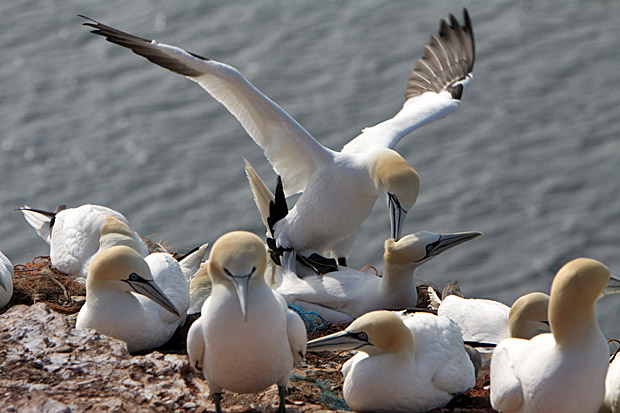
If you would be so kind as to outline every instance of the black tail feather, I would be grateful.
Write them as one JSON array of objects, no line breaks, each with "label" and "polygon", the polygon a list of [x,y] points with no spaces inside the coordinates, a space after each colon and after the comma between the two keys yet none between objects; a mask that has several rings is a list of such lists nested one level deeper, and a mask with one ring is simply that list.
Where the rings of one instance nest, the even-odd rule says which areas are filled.
[{"label": "black tail feather", "polygon": [[275,197],[274,201],[270,201],[269,208],[269,215],[267,221],[271,235],[274,236],[274,227],[276,223],[284,218],[288,213],[288,208],[286,200],[283,189],[282,181],[280,175],[277,178],[277,184],[275,193]]}]

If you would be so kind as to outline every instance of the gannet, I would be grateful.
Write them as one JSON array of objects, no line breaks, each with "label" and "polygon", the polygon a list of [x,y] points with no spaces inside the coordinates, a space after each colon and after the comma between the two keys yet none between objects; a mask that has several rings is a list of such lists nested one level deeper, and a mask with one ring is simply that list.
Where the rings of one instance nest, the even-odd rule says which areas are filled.
[{"label": "gannet", "polygon": [[280,398],[280,411],[285,412],[285,390],[294,361],[302,360],[306,349],[306,333],[304,324],[300,317],[288,308],[283,298],[269,287],[263,278],[267,263],[267,256],[263,242],[257,235],[243,231],[235,231],[223,235],[213,245],[208,263],[208,269],[212,282],[212,292],[203,305],[200,317],[192,325],[188,335],[187,350],[191,365],[201,371],[213,394],[217,411],[221,411],[220,396],[224,389],[239,393],[256,393],[277,382]]},{"label": "gannet", "polygon": [[[102,251],[113,246],[124,245],[132,248],[142,255],[143,251],[141,238],[124,222],[113,215],[107,215],[101,228],[101,233],[99,241],[99,248],[98,252]],[[191,280],[199,272],[201,263],[204,258],[209,243],[205,243],[182,256],[176,258],[186,279]]]},{"label": "gannet", "polygon": [[612,357],[606,376],[605,385],[605,395],[603,405],[599,408],[599,413],[620,413],[620,357],[617,352]]},{"label": "gannet", "polygon": [[[93,256],[100,248],[101,229],[108,215],[112,215],[125,224],[129,225],[127,219],[120,213],[108,207],[97,205],[86,204],[76,208],[66,208],[62,206],[55,212],[42,211],[25,206],[20,208],[26,220],[35,230],[50,246],[50,259],[55,267],[66,274],[86,276],[90,262]],[[135,242],[135,249],[144,257],[150,253],[137,233],[131,229]]]},{"label": "gannet", "polygon": [[13,265],[9,259],[0,251],[0,309],[7,305],[11,298],[13,293],[13,278],[14,272]]},{"label": "gannet", "polygon": [[465,392],[475,385],[474,368],[465,350],[459,328],[453,321],[445,317],[422,313],[407,316],[403,319],[395,313],[387,311],[376,311],[364,315],[356,320],[343,331],[308,342],[308,351],[337,350],[359,350],[357,354],[346,362],[342,368],[344,377],[343,394],[346,402],[353,411],[392,412],[424,412],[444,406],[457,394]]},{"label": "gannet", "polygon": [[438,314],[453,319],[461,329],[464,340],[497,344],[503,340],[512,337],[529,339],[541,333],[549,332],[547,309],[549,296],[541,292],[533,292],[520,297],[509,307],[497,301],[485,299],[465,298],[454,295],[449,295],[442,300],[438,308]]},{"label": "gannet", "polygon": [[289,302],[299,303],[305,311],[314,311],[330,322],[341,322],[350,321],[369,311],[384,309],[397,309],[407,307],[415,307],[417,302],[417,293],[414,273],[415,269],[445,251],[453,247],[482,235],[478,232],[468,232],[448,234],[421,231],[406,236],[397,241],[389,239],[384,242],[384,259],[385,263],[383,277],[379,277],[347,267],[342,267],[337,271],[320,276],[312,275],[301,278],[288,270],[289,265],[279,266],[273,287]]},{"label": "gannet", "polygon": [[208,271],[208,262],[202,264],[199,270],[191,280],[190,283],[190,306],[188,310],[188,314],[193,314],[200,313],[202,306],[211,293],[212,287],[212,283]]},{"label": "gannet", "polygon": [[168,253],[154,253],[144,258],[132,248],[123,245],[109,247],[97,253],[92,260],[86,282],[86,302],[78,314],[76,328],[91,328],[101,333],[127,342],[129,352],[135,352],[155,348],[165,344],[171,337],[178,326],[183,324],[189,304],[189,282],[185,277],[178,262]]},{"label": "gannet", "polygon": [[493,408],[506,412],[567,412],[595,412],[602,404],[605,391],[605,377],[609,361],[609,351],[607,342],[596,321],[595,304],[610,279],[609,271],[600,261],[584,258],[578,258],[567,263],[557,273],[552,283],[548,310],[551,333],[541,334],[529,340],[509,338],[503,341],[496,347],[491,360],[491,384],[490,397]]},{"label": "gannet", "polygon": [[370,213],[377,197],[385,199],[390,212],[391,238],[399,239],[406,213],[415,203],[419,190],[419,178],[417,172],[393,148],[403,137],[424,124],[447,115],[458,107],[463,93],[471,80],[474,60],[474,41],[471,22],[467,10],[464,10],[464,26],[451,14],[449,23],[442,19],[439,35],[434,34],[410,76],[405,95],[406,99],[402,109],[392,118],[366,129],[337,152],[324,147],[281,108],[257,89],[234,67],[187,52],[177,47],[140,38],[82,16],[91,21],[83,24],[96,29],[91,32],[103,36],[108,41],[126,47],[156,64],[195,81],[233,114],[251,137],[264,151],[275,172],[281,176],[286,196],[303,192],[292,209],[276,223],[274,236],[279,247],[293,249],[293,253],[307,256],[313,253],[330,253],[335,257],[344,259],[351,251],[356,231]]}]

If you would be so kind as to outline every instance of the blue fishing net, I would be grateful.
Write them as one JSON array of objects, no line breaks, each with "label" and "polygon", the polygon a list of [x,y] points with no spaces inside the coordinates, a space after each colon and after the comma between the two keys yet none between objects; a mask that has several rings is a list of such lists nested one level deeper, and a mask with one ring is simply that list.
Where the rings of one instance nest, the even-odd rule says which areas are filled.
[{"label": "blue fishing net", "polygon": [[300,316],[304,323],[306,327],[307,332],[315,332],[323,329],[327,327],[326,320],[319,314],[313,311],[305,311],[300,304],[295,302],[290,302],[292,303],[288,303],[288,307],[295,311]]},{"label": "blue fishing net", "polygon": [[326,379],[314,379],[293,374],[290,379],[294,381],[299,380],[307,381],[313,383],[318,387],[320,391],[319,400],[327,407],[332,410],[345,410],[350,411],[350,409],[346,403],[343,399],[339,397],[331,391],[331,382]]}]

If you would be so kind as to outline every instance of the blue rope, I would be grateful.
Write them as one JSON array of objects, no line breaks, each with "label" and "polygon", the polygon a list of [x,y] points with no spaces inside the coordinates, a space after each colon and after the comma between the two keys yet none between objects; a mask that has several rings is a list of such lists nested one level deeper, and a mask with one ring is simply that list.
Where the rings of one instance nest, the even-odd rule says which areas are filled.
[{"label": "blue rope", "polygon": [[300,304],[295,302],[290,302],[292,303],[288,303],[288,307],[294,311],[300,316],[304,323],[308,332],[315,332],[323,329],[327,327],[326,321],[321,315],[316,312],[312,311],[305,311]]},{"label": "blue rope", "polygon": [[319,400],[327,407],[331,410],[345,410],[350,411],[350,409],[344,400],[335,395],[330,389],[332,383],[327,379],[313,379],[294,374],[289,377],[292,381],[301,380],[310,382],[314,384],[318,387],[320,391]]}]

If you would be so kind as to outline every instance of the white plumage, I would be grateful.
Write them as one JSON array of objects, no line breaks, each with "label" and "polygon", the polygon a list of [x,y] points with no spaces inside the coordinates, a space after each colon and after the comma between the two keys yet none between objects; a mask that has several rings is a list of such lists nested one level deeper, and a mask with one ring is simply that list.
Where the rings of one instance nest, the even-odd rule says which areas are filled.
[{"label": "white plumage", "polygon": [[152,62],[195,81],[233,114],[251,137],[264,151],[275,172],[282,177],[285,195],[303,192],[290,212],[275,224],[273,235],[280,246],[293,248],[297,254],[330,253],[336,257],[346,257],[350,253],[356,231],[369,214],[377,198],[381,197],[389,203],[392,237],[398,240],[407,211],[415,204],[419,189],[418,175],[393,148],[406,135],[423,124],[448,114],[459,106],[461,96],[471,79],[474,57],[474,41],[470,19],[465,9],[465,24],[461,26],[452,15],[449,23],[442,20],[440,35],[432,35],[430,43],[410,76],[403,108],[392,118],[365,130],[338,152],[325,148],[281,108],[258,90],[234,67],[198,56],[176,47],[140,38],[94,21],[84,24],[95,29],[93,33],[104,36],[109,41],[128,48]]},{"label": "white plumage", "polygon": [[[75,208],[62,209],[57,212],[49,212],[32,209],[25,205],[21,209],[26,220],[35,230],[50,246],[50,259],[55,267],[66,274],[75,275],[80,274],[83,278],[87,275],[90,261],[100,248],[101,231],[106,218],[110,215],[115,217],[129,227],[128,221],[121,213],[105,206],[86,204]],[[149,254],[147,247],[136,232],[129,228],[135,240],[135,248],[143,257]]]},{"label": "white plumage", "polygon": [[192,324],[188,336],[188,355],[192,366],[201,371],[215,397],[216,405],[219,409],[219,396],[223,389],[240,393],[258,392],[276,383],[280,393],[280,410],[284,409],[284,394],[294,360],[300,360],[305,353],[306,339],[305,327],[300,317],[287,308],[285,300],[268,286],[264,279],[267,258],[263,242],[255,235],[241,230],[223,235],[214,243],[208,263],[212,286],[211,294],[203,304],[200,317]]},{"label": "white plumage", "polygon": [[13,278],[14,272],[13,265],[9,259],[0,251],[0,309],[6,305],[10,300],[12,296],[13,292]]},{"label": "white plumage", "polygon": [[620,413],[620,356],[616,353],[615,356],[608,368],[605,383],[605,395],[604,402],[599,411],[599,413]]},{"label": "white plumage", "polygon": [[552,283],[549,306],[549,321],[552,333],[540,334],[529,340],[509,338],[503,341],[496,347],[491,360],[491,403],[494,408],[506,412],[596,412],[602,403],[605,391],[605,375],[607,371],[609,356],[607,342],[596,321],[595,304],[610,279],[608,269],[598,261],[581,258],[568,263],[559,270]]},{"label": "white plumage", "polygon": [[356,349],[360,351],[344,364],[342,369],[344,376],[343,395],[351,410],[374,412],[425,412],[445,405],[457,394],[468,390],[475,385],[474,367],[464,348],[462,337],[456,323],[447,318],[423,313],[401,317],[395,313],[384,311],[370,312],[356,320],[344,331],[308,342],[308,351],[319,351],[327,349]]},{"label": "white plumage", "polygon": [[129,351],[133,352],[155,348],[165,344],[172,336],[177,327],[184,323],[189,303],[189,281],[183,273],[179,264],[169,253],[154,253],[144,258],[129,246],[120,245],[110,247],[100,252],[93,258],[86,284],[87,290],[86,302],[78,314],[76,326],[80,328],[92,328],[101,333],[127,342]]},{"label": "white plumage", "polygon": [[421,231],[406,236],[397,241],[390,239],[386,240],[384,257],[385,263],[384,272],[382,277],[341,266],[339,270],[320,276],[309,274],[301,278],[288,270],[289,264],[277,267],[274,288],[289,302],[294,302],[302,306],[305,311],[313,311],[319,314],[328,322],[341,322],[350,321],[370,311],[385,309],[399,309],[416,306],[417,300],[416,282],[414,272],[419,266],[429,261],[434,257],[455,246],[480,236],[480,232],[470,232],[445,234]]}]

